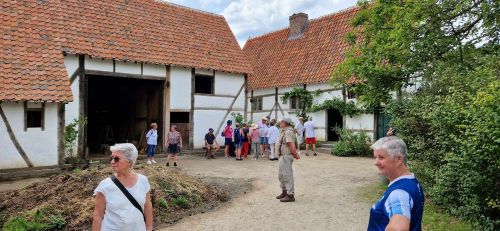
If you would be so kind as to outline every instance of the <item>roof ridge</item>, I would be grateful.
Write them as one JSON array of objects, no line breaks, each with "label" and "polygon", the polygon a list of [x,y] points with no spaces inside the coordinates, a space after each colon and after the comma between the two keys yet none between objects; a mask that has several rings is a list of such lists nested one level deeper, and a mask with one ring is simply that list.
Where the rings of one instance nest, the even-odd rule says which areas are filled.
[{"label": "roof ridge", "polygon": [[168,5],[179,8],[188,10],[199,13],[207,14],[212,16],[223,17],[223,15],[218,14],[210,12],[197,9],[185,6],[170,2],[168,2],[165,0],[153,0],[158,3]]},{"label": "roof ridge", "polygon": [[[356,5],[352,6],[335,12],[320,16],[316,18],[308,20],[308,23],[313,21],[317,21],[323,19],[327,17],[330,17],[334,15],[341,14],[359,7]],[[289,26],[286,27],[267,32],[261,35],[256,37],[250,38],[247,41],[247,43],[252,40],[263,37],[279,32],[283,30],[289,29]]]}]

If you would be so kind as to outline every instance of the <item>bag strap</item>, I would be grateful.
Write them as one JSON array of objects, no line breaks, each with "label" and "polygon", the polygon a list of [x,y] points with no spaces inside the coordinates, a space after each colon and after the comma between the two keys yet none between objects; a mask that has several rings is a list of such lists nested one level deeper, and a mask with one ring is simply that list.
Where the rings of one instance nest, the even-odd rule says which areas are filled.
[{"label": "bag strap", "polygon": [[115,184],[122,192],[133,205],[135,207],[142,213],[144,221],[146,221],[144,213],[141,207],[137,201],[135,199],[129,192],[121,183],[116,177],[117,176],[112,175],[110,178]]}]

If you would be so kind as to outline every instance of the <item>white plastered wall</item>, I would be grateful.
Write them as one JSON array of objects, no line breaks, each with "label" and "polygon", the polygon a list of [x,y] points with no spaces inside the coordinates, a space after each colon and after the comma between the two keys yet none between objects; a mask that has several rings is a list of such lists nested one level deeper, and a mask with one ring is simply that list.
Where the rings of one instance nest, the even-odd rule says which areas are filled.
[{"label": "white plastered wall", "polygon": [[171,67],[170,72],[170,110],[185,110],[189,111],[191,108],[191,68],[175,67]]},{"label": "white plastered wall", "polygon": [[[46,166],[51,166],[58,165],[58,153],[57,128],[58,124],[57,103],[46,103],[44,113],[44,131],[40,128],[28,128],[24,131],[24,106],[22,103],[6,102],[2,102],[2,108],[17,140],[32,163],[35,167]],[[7,132],[4,121],[0,122],[0,147],[0,169],[18,168],[28,167],[15,147]]]},{"label": "white plastered wall", "polygon": [[[374,114],[364,114],[352,118],[348,116],[344,116],[344,127],[358,131],[362,130],[366,131],[368,135],[373,136],[374,128]],[[253,91],[253,96],[258,97],[264,95],[274,94],[271,96],[263,96],[263,111],[254,111],[253,114],[252,121],[258,121],[263,117],[269,115],[269,113],[274,104],[275,98],[274,99],[275,88],[269,89],[259,89]],[[323,92],[318,96],[314,98],[314,103],[319,104],[329,99],[336,98],[343,99],[342,91],[326,83],[318,84],[307,85],[307,91],[326,90],[330,91]],[[323,110],[318,112],[310,113],[316,126],[316,138],[321,141],[325,141],[327,132],[326,130],[327,124],[326,111]],[[278,88],[278,102],[283,110],[285,116],[291,117],[295,124],[299,121],[294,111],[290,110],[290,106],[288,102],[282,104],[281,95],[294,89],[294,87]],[[250,118],[251,112],[250,113],[251,105],[249,100],[248,103],[248,118]],[[278,110],[278,120],[283,117],[280,110]],[[275,117],[274,108],[271,114],[271,118]],[[296,86],[301,88],[303,86]]]}]

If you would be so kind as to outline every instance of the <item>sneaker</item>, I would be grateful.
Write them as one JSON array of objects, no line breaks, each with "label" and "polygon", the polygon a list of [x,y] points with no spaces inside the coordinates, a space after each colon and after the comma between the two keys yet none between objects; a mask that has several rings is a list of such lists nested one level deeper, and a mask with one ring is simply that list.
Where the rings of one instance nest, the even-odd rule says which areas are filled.
[{"label": "sneaker", "polygon": [[169,167],[169,162],[168,163],[167,161],[166,166]]},{"label": "sneaker", "polygon": [[317,153],[314,153],[313,156],[317,156]]},{"label": "sneaker", "polygon": [[150,164],[151,164],[153,163],[149,160],[145,163]]},{"label": "sneaker", "polygon": [[154,160],[152,160],[152,163],[154,164],[158,163]]},{"label": "sneaker", "polygon": [[177,164],[178,163],[174,162],[174,166],[177,166]]}]

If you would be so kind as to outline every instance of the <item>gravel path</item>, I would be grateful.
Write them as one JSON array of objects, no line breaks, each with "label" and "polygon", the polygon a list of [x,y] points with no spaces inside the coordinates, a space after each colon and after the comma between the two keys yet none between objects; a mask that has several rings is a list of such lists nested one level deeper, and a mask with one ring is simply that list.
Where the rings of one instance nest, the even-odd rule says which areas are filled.
[{"label": "gravel path", "polygon": [[377,172],[372,160],[368,158],[344,158],[334,157],[328,154],[321,154],[317,157],[307,157],[303,155],[300,160],[294,162],[296,202],[292,203],[281,203],[274,197],[280,193],[279,183],[277,178],[278,168],[278,162],[261,159],[257,161],[249,160],[239,161],[225,159],[220,157],[215,160],[206,160],[196,156],[183,156],[179,162],[182,170],[193,176],[209,176],[248,179],[252,179],[252,190],[235,198],[222,207],[209,212],[195,215],[183,219],[178,223],[172,226],[160,229],[164,231],[171,230],[197,230],[210,231],[229,230],[233,231],[248,230],[278,231],[309,230],[319,231],[366,230],[369,213],[370,204],[359,200],[357,194],[359,188],[377,181]]}]

